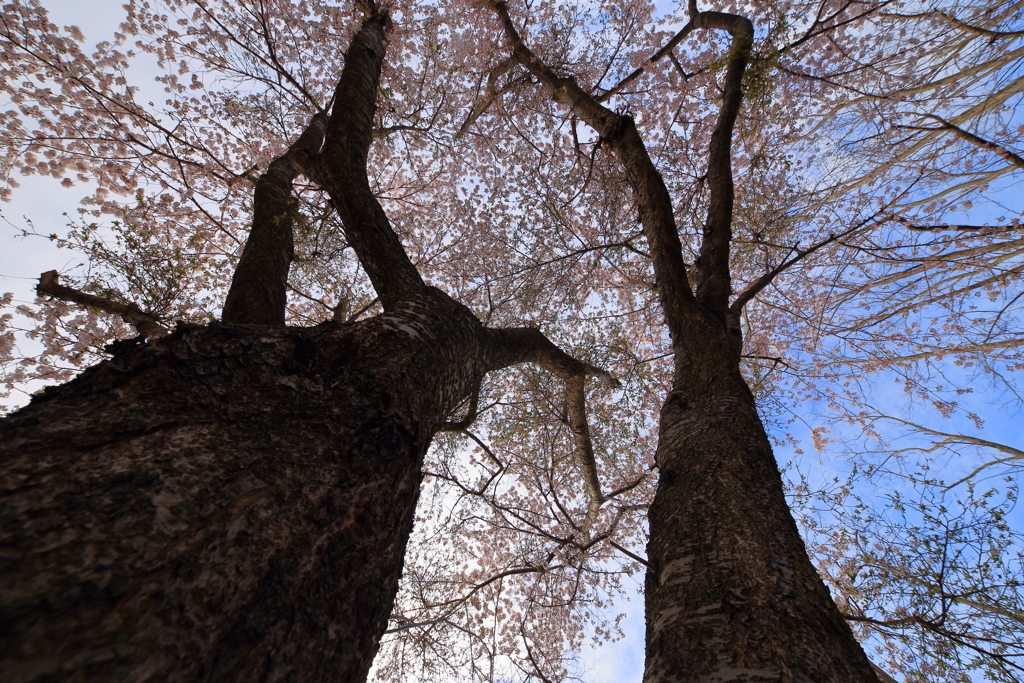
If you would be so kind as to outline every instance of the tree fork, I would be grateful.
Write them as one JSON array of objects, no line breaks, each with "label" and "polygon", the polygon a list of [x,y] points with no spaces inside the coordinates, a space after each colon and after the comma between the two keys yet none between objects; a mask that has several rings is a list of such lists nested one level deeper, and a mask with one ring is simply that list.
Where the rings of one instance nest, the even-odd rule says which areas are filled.
[{"label": "tree fork", "polygon": [[0,424],[0,487],[4,500],[0,520],[0,680],[26,682],[35,680],[188,681],[364,681],[394,602],[419,490],[421,462],[433,436],[490,370],[532,361],[562,376],[600,372],[564,353],[534,329],[486,330],[467,308],[431,287],[423,293],[368,321],[300,328],[241,325],[184,326],[158,344],[121,344],[115,357],[46,392]]},{"label": "tree fork", "polygon": [[634,194],[645,236],[650,246],[651,259],[656,273],[656,286],[670,336],[674,339],[686,333],[686,321],[680,313],[680,304],[695,300],[688,280],[670,195],[661,175],[654,166],[632,118],[612,111],[580,87],[572,77],[562,78],[536,56],[523,41],[508,11],[507,4],[501,0],[492,0],[491,5],[498,15],[514,56],[543,86],[555,100],[563,104],[607,141],[622,164]]}]

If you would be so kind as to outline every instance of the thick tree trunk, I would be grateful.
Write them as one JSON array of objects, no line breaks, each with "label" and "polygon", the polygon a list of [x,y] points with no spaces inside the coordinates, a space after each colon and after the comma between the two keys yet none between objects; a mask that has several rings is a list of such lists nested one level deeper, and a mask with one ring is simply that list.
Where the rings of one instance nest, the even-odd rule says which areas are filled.
[{"label": "thick tree trunk", "polygon": [[0,680],[10,683],[37,681],[363,681],[393,605],[420,484],[420,464],[434,432],[476,386],[491,362],[487,334],[470,312],[435,290],[429,290],[374,320],[348,325],[329,323],[306,329],[236,325],[185,328],[152,345],[123,343],[113,359],[46,393],[0,424],[2,506],[0,570]]},{"label": "thick tree trunk", "polygon": [[740,373],[735,351],[724,325],[709,314],[693,321],[693,333],[680,342],[674,386],[663,408],[657,460],[660,473],[659,487],[649,515],[648,568],[645,591],[647,634],[645,683],[710,681],[877,682],[877,677],[812,565],[784,497],[780,474],[753,398]]}]

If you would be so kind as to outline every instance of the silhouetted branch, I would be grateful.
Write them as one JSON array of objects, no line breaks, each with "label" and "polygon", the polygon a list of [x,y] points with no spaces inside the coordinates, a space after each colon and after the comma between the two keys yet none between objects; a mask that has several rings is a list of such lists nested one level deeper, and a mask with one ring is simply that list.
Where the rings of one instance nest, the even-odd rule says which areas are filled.
[{"label": "silhouetted branch", "polygon": [[698,12],[690,21],[698,28],[725,30],[733,37],[725,79],[722,103],[709,148],[707,181],[710,192],[708,211],[698,258],[695,291],[697,301],[723,319],[728,311],[731,280],[729,258],[731,249],[734,196],[734,185],[732,167],[732,148],[733,132],[742,101],[742,82],[753,40],[754,30],[750,20],[742,16],[717,12]]},{"label": "silhouetted branch", "polygon": [[141,336],[148,339],[166,336],[169,332],[155,317],[145,312],[135,303],[125,304],[77,290],[60,284],[58,271],[52,270],[41,274],[37,288],[37,294],[50,296],[121,317],[125,322],[135,327]]},{"label": "silhouetted branch", "polygon": [[386,35],[392,23],[386,12],[377,12],[372,2],[366,1],[361,9],[370,15],[352,41],[346,54],[344,69],[335,91],[333,107],[318,165],[321,180],[341,218],[347,238],[371,282],[385,311],[392,310],[397,303],[424,289],[426,285],[408,256],[383,209],[371,190],[367,173],[367,156],[373,137],[377,93],[386,45]]},{"label": "silhouetted branch", "polygon": [[222,316],[223,322],[284,326],[288,272],[293,255],[293,219],[297,210],[292,194],[292,182],[301,172],[314,179],[317,175],[311,160],[318,152],[326,130],[327,114],[323,111],[313,116],[308,126],[286,152],[272,161],[267,170],[256,182],[254,193],[253,223],[226,299]]}]

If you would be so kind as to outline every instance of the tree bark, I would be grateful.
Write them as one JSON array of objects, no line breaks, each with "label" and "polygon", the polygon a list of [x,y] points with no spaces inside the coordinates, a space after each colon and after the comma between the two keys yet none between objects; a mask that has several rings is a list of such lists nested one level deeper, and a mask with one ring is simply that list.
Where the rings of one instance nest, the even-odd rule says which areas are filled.
[{"label": "tree bark", "polygon": [[468,310],[432,288],[375,319],[355,324],[328,323],[309,329],[224,325],[185,327],[155,344],[122,342],[114,358],[47,392],[0,424],[0,484],[4,501],[0,521],[0,651],[4,652],[0,679],[12,683],[35,681],[364,681],[394,601],[419,489],[421,461],[433,434],[493,365],[492,336]]},{"label": "tree bark", "polygon": [[677,353],[684,357],[661,413],[657,463],[661,479],[649,515],[648,568],[645,589],[647,651],[644,683],[690,682],[694,681],[877,682],[872,667],[813,567],[785,499],[779,470],[750,392],[738,369],[728,328],[717,316],[699,309],[692,319],[692,335]]},{"label": "tree bark", "polygon": [[[241,681],[364,682],[393,606],[419,491],[422,461],[432,438],[462,401],[476,395],[486,372],[530,361],[581,387],[583,375],[611,376],[570,357],[533,328],[486,330],[470,310],[422,281],[369,186],[366,165],[389,19],[372,1],[361,3],[369,16],[348,49],[331,114],[318,113],[286,153],[272,162],[255,186],[253,224],[218,326],[180,326],[176,334],[146,343],[166,330],[134,304],[120,304],[59,285],[56,270],[41,276],[39,292],[102,309],[138,327],[141,337],[111,345],[114,358],[47,392],[0,425],[0,681],[15,683],[97,680],[143,682]],[[301,172],[325,187],[342,219],[346,235],[380,298],[385,313],[366,322],[285,328],[285,291],[292,250],[292,181]]]},{"label": "tree bark", "polygon": [[248,238],[233,276],[222,314],[222,321],[230,323],[270,325],[284,325],[288,273],[293,256],[293,220],[296,210],[292,193],[292,182],[302,172],[315,175],[308,167],[313,164],[309,161],[317,154],[324,139],[327,117],[325,113],[317,113],[303,132],[285,153],[271,162],[266,172],[259,177],[254,188],[253,219]]},{"label": "tree bark", "polygon": [[346,236],[372,284],[385,311],[408,295],[425,287],[423,280],[406,253],[385,212],[371,190],[367,174],[367,155],[372,142],[373,120],[386,42],[386,33],[391,24],[389,17],[384,13],[372,15],[354,38],[346,54],[345,67],[335,91],[333,108],[319,160],[320,182],[329,195],[345,227]]},{"label": "tree bark", "polygon": [[[37,681],[240,681],[364,682],[393,606],[418,497],[423,457],[433,436],[466,398],[476,395],[485,373],[514,364],[534,361],[566,380],[602,372],[563,353],[536,329],[486,330],[469,309],[423,283],[368,184],[366,165],[389,18],[369,2],[367,19],[348,49],[331,116],[321,113],[256,183],[253,226],[229,293],[220,326],[185,327],[153,344],[143,342],[150,319],[137,306],[117,304],[58,285],[55,271],[42,276],[39,292],[102,308],[137,326],[144,336],[112,346],[116,357],[51,390],[0,424],[0,653],[0,680],[18,683]],[[366,322],[285,328],[285,284],[292,252],[291,183],[299,172],[313,177],[327,190],[386,312]]]}]

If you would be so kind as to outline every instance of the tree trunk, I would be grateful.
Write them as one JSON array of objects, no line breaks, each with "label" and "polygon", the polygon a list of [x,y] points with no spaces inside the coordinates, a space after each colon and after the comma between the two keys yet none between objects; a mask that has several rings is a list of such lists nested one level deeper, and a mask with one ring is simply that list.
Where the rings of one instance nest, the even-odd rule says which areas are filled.
[{"label": "tree trunk", "polygon": [[657,461],[661,477],[649,516],[650,534],[645,594],[647,633],[645,683],[712,681],[878,682],[875,674],[810,561],[785,499],[780,474],[753,398],[739,371],[737,354],[724,325],[709,314],[693,316],[690,334],[678,340],[674,387],[662,409]]},{"label": "tree trunk", "polygon": [[469,311],[436,290],[429,290],[373,320],[352,324],[326,323],[310,329],[240,325],[189,326],[154,344],[120,342],[114,358],[47,392],[0,424],[1,484],[5,500],[0,519],[0,644],[2,681],[364,681],[392,606],[413,521],[423,456],[437,427],[476,387],[491,362],[487,333]]}]

